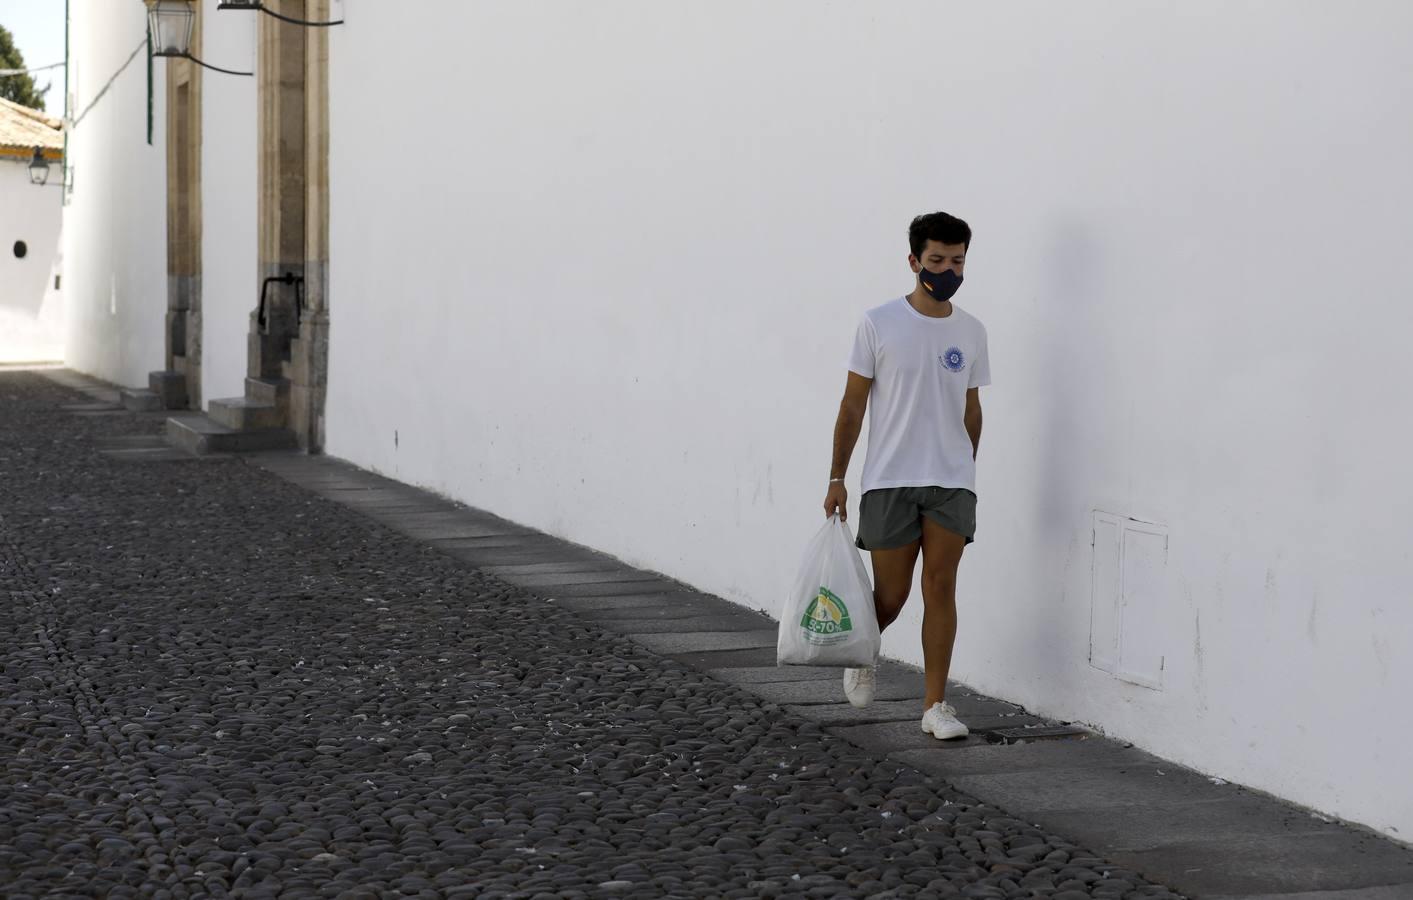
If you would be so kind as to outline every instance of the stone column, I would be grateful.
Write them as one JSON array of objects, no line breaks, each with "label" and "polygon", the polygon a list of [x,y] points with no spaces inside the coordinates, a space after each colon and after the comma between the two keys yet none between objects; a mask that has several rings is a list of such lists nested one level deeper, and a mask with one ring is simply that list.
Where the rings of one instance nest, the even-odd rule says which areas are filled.
[{"label": "stone column", "polygon": [[[201,255],[202,221],[201,174],[202,70],[186,59],[167,59],[167,235],[168,303],[165,364],[166,373],[180,375],[184,390],[163,391],[168,406],[200,409],[202,404],[201,377]],[[202,18],[198,7],[190,51],[199,58],[201,52]]]},{"label": "stone column", "polygon": [[[287,274],[303,277],[305,257],[305,29],[262,14],[259,24],[259,203],[259,281]],[[293,365],[291,342],[297,337],[296,317],[297,289],[293,285],[270,284],[262,327],[259,308],[252,310],[247,374],[254,378],[286,377],[286,361]],[[266,0],[270,9],[295,18],[305,18],[304,0]]]},{"label": "stone column", "polygon": [[[312,28],[305,30],[305,58],[304,263],[306,310],[295,346],[297,356],[291,388],[291,424],[302,448],[310,452],[320,452],[324,445],[324,413],[326,392],[329,326],[328,293],[329,228],[328,179],[328,62],[329,28]],[[331,17],[331,0],[306,0],[304,4],[307,19],[325,21]]]}]

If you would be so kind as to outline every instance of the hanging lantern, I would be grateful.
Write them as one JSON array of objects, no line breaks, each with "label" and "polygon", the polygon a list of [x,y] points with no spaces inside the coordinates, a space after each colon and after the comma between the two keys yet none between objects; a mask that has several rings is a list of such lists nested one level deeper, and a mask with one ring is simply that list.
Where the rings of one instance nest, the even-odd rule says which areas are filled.
[{"label": "hanging lantern", "polygon": [[189,57],[195,14],[191,0],[146,0],[149,10],[149,26],[152,39],[153,55],[159,57]]},{"label": "hanging lantern", "polygon": [[47,182],[50,166],[43,154],[42,148],[35,147],[32,160],[29,165],[29,173],[32,184],[42,186]]}]

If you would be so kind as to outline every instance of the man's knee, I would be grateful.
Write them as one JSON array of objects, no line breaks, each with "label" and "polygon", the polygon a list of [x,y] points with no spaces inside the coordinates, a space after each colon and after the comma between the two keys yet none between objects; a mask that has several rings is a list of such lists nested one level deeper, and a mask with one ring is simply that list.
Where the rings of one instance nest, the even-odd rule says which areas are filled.
[{"label": "man's knee", "polygon": [[890,622],[895,619],[907,601],[911,585],[905,585],[900,588],[876,587],[874,593],[874,600],[880,619]]},{"label": "man's knee", "polygon": [[899,617],[902,610],[901,606],[891,608],[887,608],[880,605],[876,607],[875,616],[880,631],[884,630],[891,626]]},{"label": "man's knee", "polygon": [[875,602],[895,606],[900,606],[905,603],[910,593],[912,586],[910,581],[891,584],[887,583],[880,583],[875,586],[874,592]]},{"label": "man's knee", "polygon": [[950,569],[940,568],[935,570],[924,569],[922,577],[922,586],[925,601],[929,603],[946,602],[955,602],[956,572]]}]

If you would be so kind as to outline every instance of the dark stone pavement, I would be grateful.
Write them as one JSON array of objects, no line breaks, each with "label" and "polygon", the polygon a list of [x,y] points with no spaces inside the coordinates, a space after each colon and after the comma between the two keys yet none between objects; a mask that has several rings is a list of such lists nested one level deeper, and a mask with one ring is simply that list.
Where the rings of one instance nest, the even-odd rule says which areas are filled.
[{"label": "dark stone pavement", "polygon": [[[704,897],[1171,898],[1179,895],[1071,841],[957,790],[945,779],[830,731],[792,681],[772,682],[755,625],[711,631],[707,643],[674,649],[678,628],[702,628],[721,612],[709,599],[683,592],[681,615],[663,615],[660,600],[683,587],[648,575],[607,579],[554,577],[558,571],[615,568],[587,550],[575,565],[545,563],[493,522],[446,535],[448,520],[428,515],[424,540],[379,524],[378,511],[416,509],[400,491],[366,491],[347,504],[295,487],[249,457],[189,458],[153,447],[162,416],[115,411],[33,372],[0,370],[0,887],[4,897]],[[887,718],[847,723],[854,728],[888,728]],[[746,690],[776,684],[774,700]],[[640,639],[614,632],[626,620]],[[555,604],[531,592],[554,589]]]}]

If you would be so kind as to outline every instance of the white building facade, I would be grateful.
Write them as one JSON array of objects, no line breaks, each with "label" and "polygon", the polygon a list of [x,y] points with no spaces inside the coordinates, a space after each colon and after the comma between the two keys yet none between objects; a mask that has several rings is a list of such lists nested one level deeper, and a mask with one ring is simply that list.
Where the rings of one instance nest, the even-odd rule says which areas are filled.
[{"label": "white building facade", "polygon": [[[0,98],[0,363],[52,362],[63,359],[63,274],[61,244],[63,173],[63,145],[62,120]],[[30,170],[36,148],[48,169],[43,184],[33,184]]]},{"label": "white building facade", "polygon": [[[1320,2],[959,6],[912,1],[879,5],[727,2],[691,8],[645,2],[486,4],[425,0],[411,19],[401,5],[345,0],[327,43],[327,395],[317,449],[671,575],[746,605],[774,611],[820,515],[849,343],[861,312],[911,289],[905,230],[914,214],[942,209],[967,219],[976,233],[958,303],[988,325],[994,386],[984,389],[977,541],[962,560],[953,677],[1046,715],[1084,723],[1215,776],[1259,788],[1407,841],[1413,833],[1413,780],[1402,760],[1413,726],[1395,715],[1413,678],[1410,540],[1413,483],[1401,464],[1410,427],[1397,399],[1410,378],[1400,351],[1413,322],[1401,246],[1413,230],[1412,7],[1394,0],[1339,7]],[[203,172],[204,380],[236,390],[254,300],[251,241],[266,241],[245,193],[258,147],[239,123],[265,103],[231,82],[227,116],[206,115]],[[920,664],[918,596],[885,636],[884,653]],[[241,23],[227,13],[205,16],[204,45],[240,60]],[[137,384],[111,348],[70,356],[76,368]],[[94,323],[101,312],[102,254],[75,305]],[[854,514],[866,435],[849,470]],[[161,366],[159,306],[156,350],[135,372]],[[79,162],[76,201],[97,162]],[[139,231],[161,222],[161,210],[144,210]]]},{"label": "white building facade", "polygon": [[[69,34],[70,54],[68,81],[71,123],[67,152],[74,185],[65,211],[64,252],[69,274],[66,295],[66,362],[72,367],[120,384],[145,383],[149,369],[161,367],[164,343],[163,318],[166,308],[166,131],[161,99],[165,92],[165,66],[155,65],[150,84],[146,59],[146,17],[140,3],[73,2]],[[149,96],[154,104],[149,140]]]},{"label": "white building facade", "polygon": [[[247,371],[247,344],[242,338],[248,330],[250,313],[257,301],[261,277],[258,264],[258,86],[255,77],[234,77],[208,72],[202,80],[201,181],[203,232],[200,251],[202,277],[202,379],[205,397],[220,398],[242,395]],[[202,58],[236,71],[255,71],[258,16],[240,13],[216,15],[217,0],[201,0],[201,13],[207,25],[202,32]]]}]

